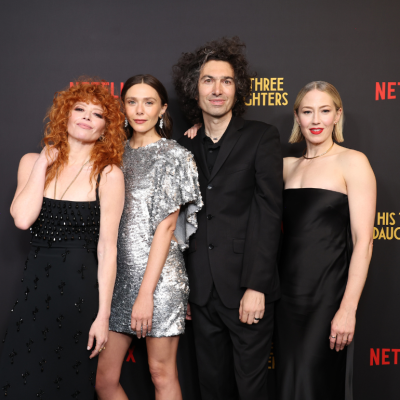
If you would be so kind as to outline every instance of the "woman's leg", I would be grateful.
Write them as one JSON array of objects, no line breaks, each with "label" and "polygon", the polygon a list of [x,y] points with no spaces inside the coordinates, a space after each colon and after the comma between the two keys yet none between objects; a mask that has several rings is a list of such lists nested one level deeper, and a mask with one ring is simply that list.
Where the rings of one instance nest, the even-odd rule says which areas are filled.
[{"label": "woman's leg", "polygon": [[172,337],[168,337],[158,338],[146,337],[146,341],[149,367],[153,383],[154,383],[155,387],[156,400],[182,400],[181,388],[179,384],[176,357],[179,340],[179,336]]},{"label": "woman's leg", "polygon": [[100,353],[99,357],[96,380],[96,390],[99,400],[129,400],[119,382],[120,378],[121,370],[126,353],[131,343],[132,339],[129,335],[110,331],[105,350]]}]

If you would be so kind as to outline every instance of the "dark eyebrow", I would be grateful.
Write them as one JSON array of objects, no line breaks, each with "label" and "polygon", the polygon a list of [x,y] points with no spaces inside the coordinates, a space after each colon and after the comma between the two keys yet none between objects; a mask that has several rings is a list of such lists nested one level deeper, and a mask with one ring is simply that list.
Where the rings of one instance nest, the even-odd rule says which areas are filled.
[{"label": "dark eyebrow", "polygon": [[210,75],[205,75],[200,78],[202,79],[206,78],[217,79],[229,79],[234,80],[234,78],[229,76],[215,77],[214,77]]},{"label": "dark eyebrow", "polygon": [[[146,97],[142,99],[145,100],[151,100],[158,101],[154,98],[150,97]],[[134,97],[127,97],[126,100],[135,100],[138,98]]]}]

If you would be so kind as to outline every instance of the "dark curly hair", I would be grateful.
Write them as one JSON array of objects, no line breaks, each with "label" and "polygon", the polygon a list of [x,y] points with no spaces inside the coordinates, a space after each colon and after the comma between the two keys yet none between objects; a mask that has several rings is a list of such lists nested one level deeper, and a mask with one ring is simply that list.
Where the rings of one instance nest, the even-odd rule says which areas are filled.
[{"label": "dark curly hair", "polygon": [[256,75],[249,72],[248,62],[244,53],[246,46],[237,36],[230,38],[224,37],[220,39],[206,43],[198,48],[192,53],[183,53],[177,63],[173,67],[173,80],[181,105],[182,110],[191,123],[197,123],[202,121],[202,112],[198,105],[198,85],[200,72],[205,63],[212,60],[225,61],[231,65],[234,71],[234,76],[236,91],[236,102],[232,110],[234,116],[240,116],[244,114],[246,108],[245,104],[246,100],[251,94],[251,78]]}]

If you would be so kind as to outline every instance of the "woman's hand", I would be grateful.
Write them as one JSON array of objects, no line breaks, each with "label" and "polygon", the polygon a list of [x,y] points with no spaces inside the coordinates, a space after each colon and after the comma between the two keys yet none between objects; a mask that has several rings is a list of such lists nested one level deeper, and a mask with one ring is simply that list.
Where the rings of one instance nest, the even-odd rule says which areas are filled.
[{"label": "woman's hand", "polygon": [[58,149],[54,147],[49,147],[51,148],[44,147],[41,152],[38,159],[38,162],[47,164],[47,167],[51,166],[57,158],[59,153]]},{"label": "woman's hand", "polygon": [[186,320],[192,320],[191,311],[191,307],[189,301],[187,305],[186,318],[185,316]]},{"label": "woman's hand", "polygon": [[356,321],[356,314],[355,310],[341,308],[337,312],[334,317],[331,323],[330,346],[331,350],[332,349],[336,348],[336,351],[343,350],[345,346],[350,344],[352,341],[354,336]]},{"label": "woman's hand", "polygon": [[102,317],[97,317],[93,323],[89,332],[89,337],[87,349],[88,350],[92,349],[94,342],[94,338],[96,341],[96,345],[90,356],[91,359],[98,355],[101,351],[105,349],[105,345],[108,341],[109,323],[109,319]]},{"label": "woman's hand", "polygon": [[135,302],[132,308],[131,321],[131,327],[133,331],[135,331],[138,338],[145,337],[147,333],[150,333],[152,328],[153,306],[153,294],[148,294],[144,295],[139,292]]},{"label": "woman's hand", "polygon": [[183,134],[187,136],[191,139],[192,139],[197,136],[197,131],[201,128],[202,124],[200,123],[193,125],[189,130],[188,130]]}]

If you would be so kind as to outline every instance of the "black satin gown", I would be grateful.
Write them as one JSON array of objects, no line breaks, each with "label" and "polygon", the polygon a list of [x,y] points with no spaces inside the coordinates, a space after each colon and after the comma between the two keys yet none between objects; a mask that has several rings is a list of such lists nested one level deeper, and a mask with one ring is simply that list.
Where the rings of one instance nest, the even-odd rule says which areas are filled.
[{"label": "black satin gown", "polygon": [[99,299],[97,276],[97,245],[99,233],[100,213],[98,195],[96,201],[84,202],[44,199],[39,217],[31,229],[32,234],[31,247],[24,267],[24,274],[11,314],[0,360],[0,396],[10,399],[19,400],[35,399],[40,400],[93,400],[95,393],[94,389],[97,363],[97,358],[89,359],[90,351],[87,351],[88,333],[98,311]]},{"label": "black satin gown", "polygon": [[304,188],[302,189],[285,189],[283,197],[283,242],[279,269],[282,295],[276,306],[275,346],[278,400],[350,400],[352,396],[351,380],[352,372],[350,353],[353,345],[340,352],[329,349],[329,338],[332,320],[339,308],[347,284],[349,264],[352,251],[348,197],[342,193],[323,189]]}]

